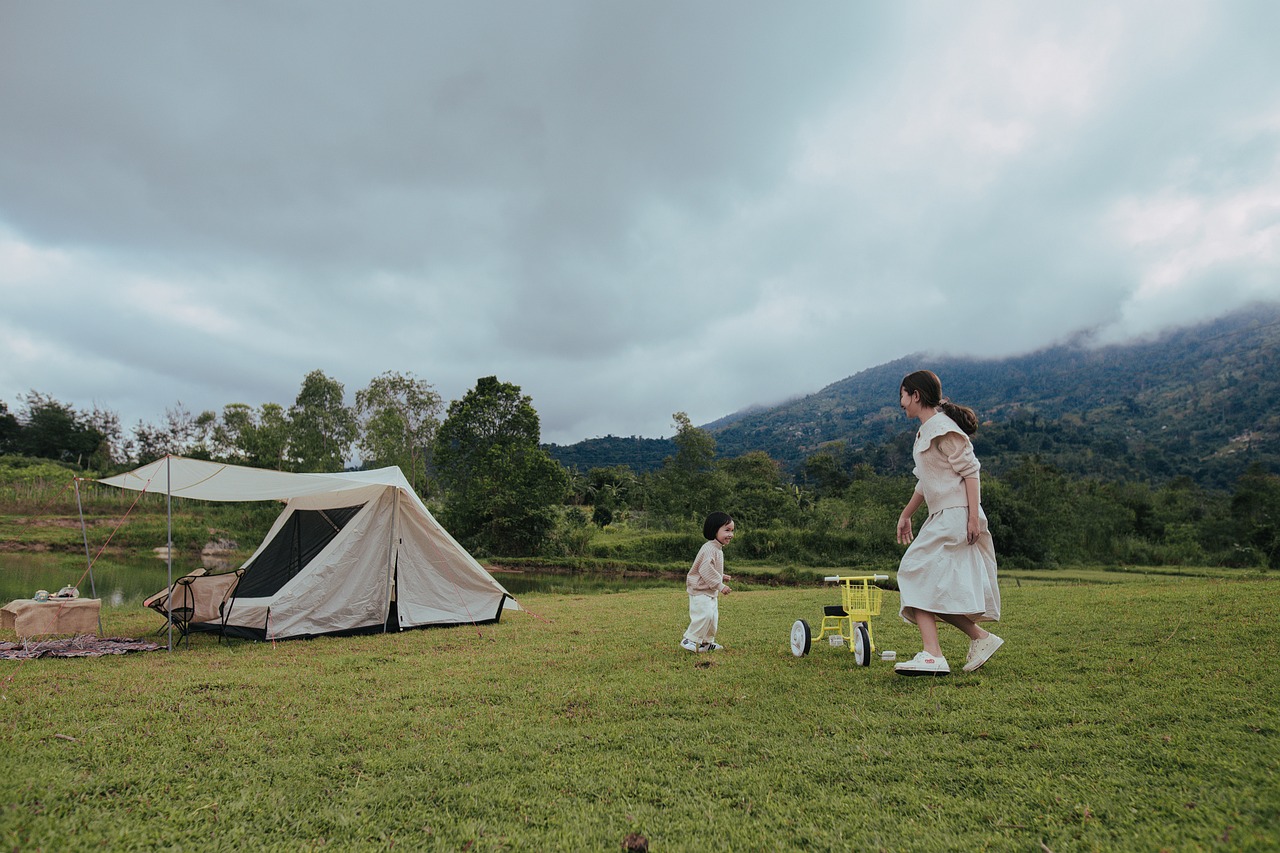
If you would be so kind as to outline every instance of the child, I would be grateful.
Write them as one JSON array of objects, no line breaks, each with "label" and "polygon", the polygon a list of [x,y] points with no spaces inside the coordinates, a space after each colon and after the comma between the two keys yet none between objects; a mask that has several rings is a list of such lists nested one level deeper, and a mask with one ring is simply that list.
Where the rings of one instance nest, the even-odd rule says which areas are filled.
[{"label": "child", "polygon": [[[921,420],[913,450],[917,487],[897,522],[897,542],[910,545],[902,559],[897,576],[903,619],[918,625],[924,651],[894,667],[902,675],[948,675],[950,668],[940,649],[937,627],[938,617],[963,631],[971,640],[964,672],[979,669],[1004,642],[978,626],[977,622],[1000,619],[1000,600],[993,543],[980,502],[979,464],[968,437],[977,431],[977,418],[973,410],[942,399],[940,378],[925,369],[906,376],[900,386],[900,405],[908,417]],[[923,501],[930,512],[917,537],[912,536],[912,515]]]},{"label": "child", "polygon": [[718,594],[728,595],[732,590],[723,582],[732,578],[724,572],[723,547],[731,541],[734,535],[734,521],[727,513],[713,511],[704,521],[704,537],[708,540],[699,551],[687,576],[686,587],[689,597],[690,624],[680,644],[683,649],[692,652],[714,651],[723,648],[714,641],[718,624]]}]

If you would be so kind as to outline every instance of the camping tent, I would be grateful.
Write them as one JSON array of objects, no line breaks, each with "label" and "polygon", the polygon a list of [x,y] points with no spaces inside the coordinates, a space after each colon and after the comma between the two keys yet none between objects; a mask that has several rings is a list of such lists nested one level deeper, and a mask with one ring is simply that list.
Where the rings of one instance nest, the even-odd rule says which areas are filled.
[{"label": "camping tent", "polygon": [[424,626],[497,622],[504,608],[520,609],[514,598],[435,520],[397,467],[355,472],[301,474],[257,469],[172,456],[100,482],[122,488],[209,501],[282,500],[286,505],[261,544],[241,568],[244,574],[222,607],[220,628],[228,634],[274,639]]}]

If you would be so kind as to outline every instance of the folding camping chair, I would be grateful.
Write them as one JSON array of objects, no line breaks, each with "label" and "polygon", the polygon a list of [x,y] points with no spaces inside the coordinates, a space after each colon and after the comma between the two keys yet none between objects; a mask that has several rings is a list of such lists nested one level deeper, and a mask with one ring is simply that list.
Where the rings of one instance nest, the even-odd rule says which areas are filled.
[{"label": "folding camping chair", "polygon": [[189,642],[190,625],[194,617],[196,609],[196,602],[192,584],[195,579],[205,574],[204,568],[182,577],[175,581],[173,586],[144,601],[144,605],[165,617],[166,621],[155,633],[161,634],[168,628],[170,617],[174,628],[179,631],[179,644],[185,639]]}]

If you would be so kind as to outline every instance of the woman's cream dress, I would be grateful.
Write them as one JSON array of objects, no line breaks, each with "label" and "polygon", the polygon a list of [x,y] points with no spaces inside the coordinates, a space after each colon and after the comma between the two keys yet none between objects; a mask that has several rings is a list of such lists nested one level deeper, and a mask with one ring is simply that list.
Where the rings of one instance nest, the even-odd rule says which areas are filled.
[{"label": "woman's cream dress", "polygon": [[961,614],[977,621],[1000,620],[1000,600],[995,553],[985,514],[979,506],[982,533],[974,546],[967,543],[967,498],[963,482],[967,478],[978,478],[980,466],[968,437],[952,419],[940,411],[922,424],[913,449],[917,485],[930,514],[904,555],[896,576],[901,598],[900,616],[907,621],[915,623],[913,608],[941,614]]}]

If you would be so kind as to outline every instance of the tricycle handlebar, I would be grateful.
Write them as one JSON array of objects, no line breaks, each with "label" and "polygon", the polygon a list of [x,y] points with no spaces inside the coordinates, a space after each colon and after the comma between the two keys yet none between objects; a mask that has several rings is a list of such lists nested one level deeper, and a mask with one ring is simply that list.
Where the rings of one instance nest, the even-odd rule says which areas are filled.
[{"label": "tricycle handlebar", "polygon": [[880,574],[863,576],[827,576],[822,579],[826,582],[839,582],[845,580],[865,580],[880,581],[888,579],[888,575]]}]

